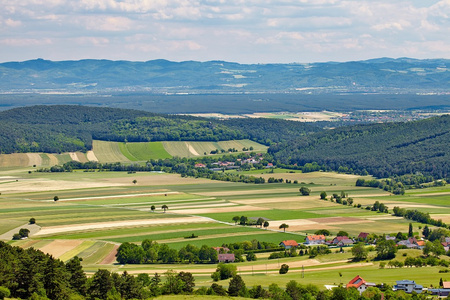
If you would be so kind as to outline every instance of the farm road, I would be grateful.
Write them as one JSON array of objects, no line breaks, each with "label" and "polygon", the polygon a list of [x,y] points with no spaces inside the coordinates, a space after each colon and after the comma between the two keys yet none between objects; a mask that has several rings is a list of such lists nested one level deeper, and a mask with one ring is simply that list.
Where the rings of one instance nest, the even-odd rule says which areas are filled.
[{"label": "farm road", "polygon": [[7,232],[1,235],[0,236],[0,240],[12,240],[14,234],[19,233],[19,230],[23,228],[30,230],[29,236],[30,234],[30,236],[40,231],[41,227],[35,224],[31,224],[27,223],[14,229]]}]

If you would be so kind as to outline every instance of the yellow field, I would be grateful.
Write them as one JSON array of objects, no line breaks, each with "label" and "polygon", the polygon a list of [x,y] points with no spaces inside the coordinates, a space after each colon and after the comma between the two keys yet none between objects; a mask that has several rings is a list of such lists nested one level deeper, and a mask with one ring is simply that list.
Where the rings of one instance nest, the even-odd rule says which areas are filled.
[{"label": "yellow field", "polygon": [[88,160],[85,153],[79,152],[72,152],[70,153],[59,154],[39,153],[24,153],[4,154],[0,154],[0,168],[23,167],[30,167],[34,166],[39,167],[50,167],[56,165],[60,165],[72,160],[87,162]]},{"label": "yellow field", "polygon": [[229,148],[233,149],[233,148],[241,152],[244,147],[247,148],[253,147],[253,151],[261,152],[262,151],[267,151],[268,147],[249,140],[234,140],[230,141],[210,142],[163,142],[163,145],[167,152],[173,156],[184,157],[191,157],[198,156],[209,155],[211,151],[218,150],[220,151],[223,150],[227,152]]}]

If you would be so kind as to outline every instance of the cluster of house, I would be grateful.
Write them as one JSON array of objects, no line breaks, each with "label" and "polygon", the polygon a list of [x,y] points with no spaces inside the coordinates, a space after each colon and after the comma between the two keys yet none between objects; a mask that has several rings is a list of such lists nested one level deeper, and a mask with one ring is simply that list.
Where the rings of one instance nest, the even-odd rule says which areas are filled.
[{"label": "cluster of house", "polygon": [[[306,236],[304,244],[307,245],[319,245],[321,244],[331,246],[331,245],[336,246],[346,246],[353,245],[356,241],[352,239],[347,236],[337,236],[330,240],[326,240],[326,239],[325,235],[309,235],[307,236]],[[283,242],[279,244],[287,249],[285,245],[288,242],[289,248],[295,243],[295,247],[299,246],[299,243],[296,242],[292,240],[289,241],[284,241]],[[363,240],[367,238],[368,233],[363,233],[363,232],[358,236],[357,240]]]},{"label": "cluster of house", "polygon": [[[444,296],[448,296],[450,293],[450,282],[443,282],[443,287],[435,289],[431,288],[432,289],[424,289],[423,286],[416,283],[412,280],[398,280],[393,287],[394,292],[400,290],[405,292],[409,294],[415,292],[419,294],[426,290],[431,294],[443,297]],[[346,286],[347,289],[352,287],[356,288],[359,292],[361,294],[370,287],[375,287],[376,285],[375,283],[371,283],[366,281],[358,275],[349,282]],[[332,288],[334,286],[325,286],[328,288]]]},{"label": "cluster of house", "polygon": [[[241,168],[240,167],[239,165],[250,164],[252,165],[255,164],[261,163],[262,159],[262,155],[263,154],[259,153],[255,157],[251,157],[244,159],[237,159],[238,163],[229,161],[220,161],[212,163],[214,167],[209,170],[216,171],[220,171],[224,169],[228,170]],[[197,168],[206,168],[207,166],[206,164],[200,163],[196,163],[194,167]],[[272,163],[268,163],[265,168],[272,168],[274,167]]]},{"label": "cluster of house", "polygon": [[[337,236],[331,240],[327,241],[324,235],[309,235],[305,238],[305,242],[302,244],[309,245],[323,245],[332,246],[330,245],[337,246],[347,246],[352,245],[356,242],[354,240],[346,236]],[[301,244],[293,240],[285,240],[287,241],[282,241],[279,245],[284,247],[285,249],[289,249],[293,247],[297,247]]]},{"label": "cluster of house", "polygon": [[[348,246],[352,245],[358,241],[367,241],[367,237],[369,236],[369,233],[361,232],[356,239],[352,239],[346,236],[337,236],[330,240],[326,240],[325,235],[308,235],[305,240],[304,245],[314,245],[323,244],[325,245]],[[415,237],[411,237],[407,239],[397,242],[397,246],[404,246],[410,249],[417,249],[421,250],[425,247],[426,241],[416,239]],[[442,244],[447,253],[450,249],[450,237],[446,237]],[[385,240],[396,240],[396,237],[387,235]]]}]

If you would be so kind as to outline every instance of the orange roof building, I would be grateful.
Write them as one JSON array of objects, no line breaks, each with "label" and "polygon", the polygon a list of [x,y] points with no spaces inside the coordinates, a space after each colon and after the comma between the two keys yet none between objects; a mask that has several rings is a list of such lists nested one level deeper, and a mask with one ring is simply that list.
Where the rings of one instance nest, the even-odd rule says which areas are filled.
[{"label": "orange roof building", "polygon": [[361,294],[369,287],[373,286],[377,286],[373,283],[370,283],[366,282],[363,278],[358,275],[350,281],[346,286],[347,289],[352,287],[356,288],[359,292]]},{"label": "orange roof building", "polygon": [[298,247],[299,243],[294,240],[284,240],[286,241],[282,241],[279,245],[284,247],[285,249],[289,249],[293,247]]},{"label": "orange roof building", "polygon": [[305,240],[305,244],[321,244],[325,243],[325,236],[323,235],[308,235]]}]

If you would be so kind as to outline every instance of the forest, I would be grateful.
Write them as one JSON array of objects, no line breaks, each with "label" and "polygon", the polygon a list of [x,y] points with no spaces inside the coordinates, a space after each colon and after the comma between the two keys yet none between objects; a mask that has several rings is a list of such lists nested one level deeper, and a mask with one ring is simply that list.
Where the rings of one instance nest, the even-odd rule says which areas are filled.
[{"label": "forest", "polygon": [[270,119],[245,119],[223,120],[199,118],[185,115],[166,115],[134,110],[61,105],[59,106],[37,106],[18,108],[0,112],[0,153],[29,152],[40,152],[55,153],[91,150],[93,139],[110,141],[131,142],[160,141],[217,141],[239,139],[249,139],[270,146],[269,151],[276,165],[289,168],[299,168],[303,171],[332,170],[340,172],[365,175],[370,174],[380,178],[410,174],[421,174],[434,180],[449,178],[449,164],[450,116],[446,115],[417,121],[407,122],[356,125],[325,129],[321,123],[304,123],[291,121]]},{"label": "forest", "polygon": [[308,124],[278,120],[262,119],[258,120],[244,119],[237,121],[228,121],[214,120],[183,115],[165,115],[133,110],[79,106],[59,105],[61,106],[37,106],[18,108],[0,112],[0,153],[29,152],[38,152],[55,153],[92,150],[92,139],[100,140],[126,142],[171,141],[219,141],[249,138],[267,145],[274,142],[280,142],[286,139],[292,139],[312,132],[321,131],[319,127]]},{"label": "forest", "polygon": [[327,167],[335,171],[353,173],[365,175],[370,174],[380,178],[384,178],[396,175],[400,175],[421,173],[426,176],[431,176],[435,179],[449,177],[450,148],[448,146],[450,139],[450,116],[446,115],[417,121],[401,123],[368,124],[342,127],[331,130],[327,130],[314,134],[301,137],[292,141],[288,141],[272,145],[268,151],[278,163],[289,165],[304,165],[308,163],[315,162],[319,165]]}]

